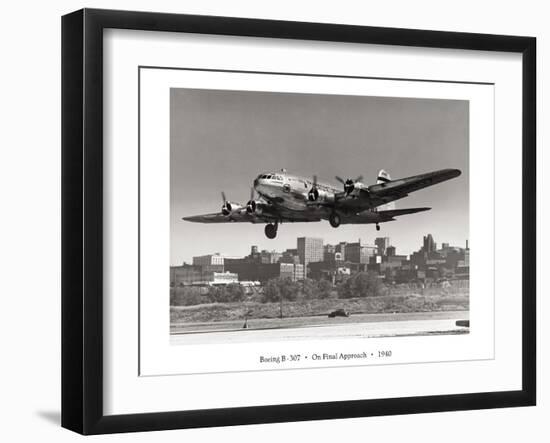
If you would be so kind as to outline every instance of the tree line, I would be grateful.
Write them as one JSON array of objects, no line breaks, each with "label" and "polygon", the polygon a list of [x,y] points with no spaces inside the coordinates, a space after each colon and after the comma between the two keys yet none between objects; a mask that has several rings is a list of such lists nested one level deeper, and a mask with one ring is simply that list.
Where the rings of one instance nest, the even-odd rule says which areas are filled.
[{"label": "tree line", "polygon": [[261,291],[255,288],[248,294],[240,284],[230,284],[222,286],[214,286],[206,288],[188,286],[170,288],[170,305],[175,306],[182,306],[209,303],[225,303],[251,301],[265,303],[276,303],[283,301],[316,300],[314,299],[371,297],[384,295],[385,287],[375,272],[359,272],[352,275],[343,282],[335,284],[327,280],[319,280],[307,279],[296,282],[289,278],[275,278],[266,282]]}]

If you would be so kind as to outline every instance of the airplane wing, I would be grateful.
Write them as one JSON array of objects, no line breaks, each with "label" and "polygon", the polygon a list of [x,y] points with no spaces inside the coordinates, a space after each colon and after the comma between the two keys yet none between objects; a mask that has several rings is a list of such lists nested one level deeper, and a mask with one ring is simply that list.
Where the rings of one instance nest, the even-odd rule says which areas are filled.
[{"label": "airplane wing", "polygon": [[423,207],[419,208],[415,208],[399,209],[379,211],[373,210],[365,210],[359,213],[342,215],[341,222],[343,224],[369,224],[386,222],[395,220],[395,217],[410,214],[426,211],[432,209],[427,207]]},{"label": "airplane wing", "polygon": [[354,210],[359,211],[363,209],[373,208],[406,197],[411,193],[456,177],[460,175],[461,171],[457,169],[444,169],[436,171],[400,179],[393,180],[369,186],[368,189],[361,189],[358,195],[353,195],[337,194],[334,207],[349,210]]},{"label": "airplane wing", "polygon": [[234,223],[238,222],[259,223],[266,223],[274,219],[267,217],[261,217],[254,214],[250,214],[243,210],[244,211],[235,212],[228,215],[225,215],[220,212],[216,213],[205,214],[185,217],[182,218],[183,220],[191,222],[204,223]]},{"label": "airplane wing", "polygon": [[380,198],[387,196],[396,196],[401,199],[401,196],[405,196],[412,192],[422,189],[459,176],[462,172],[457,169],[445,169],[428,173],[418,175],[401,179],[394,180],[370,186],[366,192]]},{"label": "airplane wing", "polygon": [[251,214],[244,210],[225,215],[220,212],[216,213],[206,214],[184,217],[182,219],[189,222],[206,223],[240,223],[244,222],[253,223],[290,222],[316,222],[321,221],[321,217],[315,212],[292,211],[281,208],[271,208],[269,213],[255,214]]}]

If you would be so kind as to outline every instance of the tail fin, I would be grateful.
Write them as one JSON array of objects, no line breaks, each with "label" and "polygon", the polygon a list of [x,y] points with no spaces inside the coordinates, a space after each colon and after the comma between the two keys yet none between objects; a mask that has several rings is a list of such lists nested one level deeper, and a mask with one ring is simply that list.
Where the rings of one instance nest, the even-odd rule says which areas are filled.
[{"label": "tail fin", "polygon": [[388,172],[383,169],[381,169],[378,173],[377,182],[375,183],[380,184],[386,183],[392,180]]},{"label": "tail fin", "polygon": [[[376,184],[384,184],[390,181],[391,181],[391,179],[390,175],[386,170],[382,169],[378,172],[377,180]],[[394,202],[390,202],[390,203],[380,206],[376,209],[381,210],[394,210],[395,208],[395,204]]]}]

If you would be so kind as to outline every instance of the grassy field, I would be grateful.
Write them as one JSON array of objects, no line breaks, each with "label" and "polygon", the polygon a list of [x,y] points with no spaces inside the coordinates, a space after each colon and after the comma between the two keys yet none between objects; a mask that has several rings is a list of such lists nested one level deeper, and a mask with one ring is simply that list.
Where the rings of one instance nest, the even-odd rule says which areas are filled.
[{"label": "grassy field", "polygon": [[[450,294],[444,293],[437,293],[426,295],[411,294],[407,295],[388,295],[384,296],[346,299],[305,300],[293,302],[284,301],[282,309],[283,318],[323,316],[337,309],[343,309],[353,314],[407,313],[420,312],[463,311],[469,311],[469,295],[467,291],[461,291],[460,293],[454,292]],[[216,303],[188,306],[170,306],[170,317],[172,325],[190,323],[222,322],[250,319],[273,319],[280,318],[281,310],[279,303],[239,302],[235,303]]]}]

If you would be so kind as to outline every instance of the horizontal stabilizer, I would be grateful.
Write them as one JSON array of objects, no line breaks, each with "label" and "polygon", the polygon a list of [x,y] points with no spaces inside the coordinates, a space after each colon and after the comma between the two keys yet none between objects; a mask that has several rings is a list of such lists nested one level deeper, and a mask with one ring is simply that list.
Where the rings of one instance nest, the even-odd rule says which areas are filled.
[{"label": "horizontal stabilizer", "polygon": [[431,209],[432,208],[426,207],[423,207],[419,208],[414,208],[398,209],[379,211],[377,211],[380,215],[384,217],[391,218],[398,216],[417,213],[427,211]]}]

